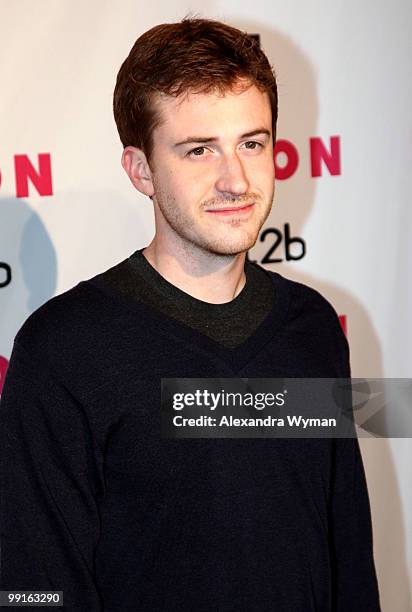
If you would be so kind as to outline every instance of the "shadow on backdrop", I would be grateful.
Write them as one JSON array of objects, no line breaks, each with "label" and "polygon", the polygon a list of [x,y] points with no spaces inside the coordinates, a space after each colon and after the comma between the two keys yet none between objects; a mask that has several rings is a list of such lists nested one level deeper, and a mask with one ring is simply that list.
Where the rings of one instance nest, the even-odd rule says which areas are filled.
[{"label": "shadow on backdrop", "polygon": [[0,262],[6,263],[11,268],[11,277],[6,285],[0,288],[0,310],[1,314],[0,333],[0,355],[9,356],[14,338],[19,328],[30,314],[55,294],[57,283],[57,256],[52,240],[40,217],[24,199],[12,197],[0,197]]}]

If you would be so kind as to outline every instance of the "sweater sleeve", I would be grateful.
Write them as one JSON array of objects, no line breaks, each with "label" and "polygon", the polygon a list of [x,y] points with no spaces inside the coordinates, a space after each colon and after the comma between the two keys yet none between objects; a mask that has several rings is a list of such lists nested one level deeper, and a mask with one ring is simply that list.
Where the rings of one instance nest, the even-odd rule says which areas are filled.
[{"label": "sweater sleeve", "polygon": [[333,474],[330,525],[333,584],[333,611],[338,612],[379,612],[380,608],[378,587],[373,555],[373,542],[370,507],[364,468],[357,438],[336,439]]},{"label": "sweater sleeve", "polygon": [[[20,345],[15,341],[0,403],[0,590],[63,590],[63,610],[95,612],[103,610],[94,573],[94,551],[99,538],[100,528],[98,505],[99,486],[97,456],[87,418],[82,407],[67,389]],[[39,608],[24,606],[34,610]]]},{"label": "sweater sleeve", "polygon": [[[350,428],[352,437],[334,439],[333,447],[330,510],[330,539],[333,591],[333,600],[332,611],[337,612],[380,612],[379,592],[373,554],[373,539],[370,504],[365,473],[354,421]],[[341,354],[341,376],[350,380],[351,376],[348,341],[341,330],[339,331],[342,347]]]}]

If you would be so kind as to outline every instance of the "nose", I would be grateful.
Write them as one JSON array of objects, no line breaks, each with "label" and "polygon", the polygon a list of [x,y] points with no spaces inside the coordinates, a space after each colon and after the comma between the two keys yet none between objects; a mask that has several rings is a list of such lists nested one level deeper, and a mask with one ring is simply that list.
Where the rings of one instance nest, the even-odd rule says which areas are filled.
[{"label": "nose", "polygon": [[239,156],[236,153],[232,155],[224,157],[219,167],[219,174],[215,184],[216,190],[224,196],[243,195],[249,190],[249,182],[246,174],[245,169]]}]

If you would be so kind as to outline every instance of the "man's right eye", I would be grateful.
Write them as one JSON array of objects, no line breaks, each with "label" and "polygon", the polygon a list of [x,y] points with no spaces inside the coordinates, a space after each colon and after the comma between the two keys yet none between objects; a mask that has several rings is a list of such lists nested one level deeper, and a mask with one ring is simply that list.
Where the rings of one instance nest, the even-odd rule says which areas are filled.
[{"label": "man's right eye", "polygon": [[[198,156],[198,157],[202,156],[203,152],[205,149],[205,147],[201,146],[203,147],[197,147],[189,151],[186,155],[187,156]],[[200,150],[200,152],[202,153],[198,154]]]}]

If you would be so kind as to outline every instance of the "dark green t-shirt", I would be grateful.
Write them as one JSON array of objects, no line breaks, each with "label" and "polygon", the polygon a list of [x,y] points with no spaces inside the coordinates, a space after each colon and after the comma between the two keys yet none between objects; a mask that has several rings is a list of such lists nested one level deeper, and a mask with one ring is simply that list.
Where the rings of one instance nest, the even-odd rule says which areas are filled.
[{"label": "dark green t-shirt", "polygon": [[111,270],[107,277],[108,282],[128,296],[146,304],[198,331],[229,348],[234,348],[244,342],[258,327],[273,307],[275,291],[272,280],[267,272],[257,264],[245,260],[246,283],[241,292],[230,302],[219,304],[208,303],[191,296],[168,281],[149,263],[143,253],[143,249],[138,249],[128,259],[121,262]]}]

